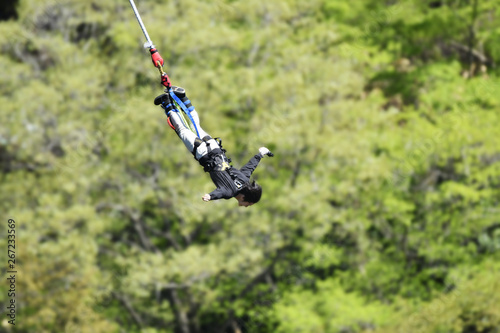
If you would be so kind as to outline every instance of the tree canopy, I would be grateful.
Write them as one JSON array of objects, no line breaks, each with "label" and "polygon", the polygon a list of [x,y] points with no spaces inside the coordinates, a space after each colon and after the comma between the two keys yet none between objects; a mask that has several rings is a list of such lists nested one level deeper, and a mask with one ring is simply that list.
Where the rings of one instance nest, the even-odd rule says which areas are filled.
[{"label": "tree canopy", "polygon": [[[0,332],[94,332],[189,333],[304,332],[327,333],[407,332],[456,333],[497,332],[500,325],[500,219],[499,76],[500,0],[381,1],[371,0],[300,0],[137,1],[137,6],[174,84],[185,88],[208,133],[221,137],[235,167],[240,167],[263,146],[270,148],[276,157],[262,160],[253,177],[264,187],[261,202],[247,209],[238,208],[234,200],[204,203],[200,196],[213,190],[213,184],[167,124],[165,115],[152,101],[162,90],[158,75],[142,45],[145,40],[127,1],[21,0],[0,4],[0,206],[5,224],[10,217],[17,222],[16,246],[18,315],[15,328],[2,318]],[[0,304],[6,307],[8,284],[1,283]],[[0,242],[7,249],[6,226]]]}]

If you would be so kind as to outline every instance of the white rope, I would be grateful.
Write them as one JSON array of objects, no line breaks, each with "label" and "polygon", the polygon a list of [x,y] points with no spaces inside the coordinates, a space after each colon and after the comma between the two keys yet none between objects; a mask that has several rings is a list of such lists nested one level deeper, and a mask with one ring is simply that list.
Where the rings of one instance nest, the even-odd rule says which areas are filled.
[{"label": "white rope", "polygon": [[144,44],[144,47],[154,48],[154,46],[151,40],[143,23],[139,13],[137,9],[133,0],[129,0],[138,22],[147,40],[147,43]]}]

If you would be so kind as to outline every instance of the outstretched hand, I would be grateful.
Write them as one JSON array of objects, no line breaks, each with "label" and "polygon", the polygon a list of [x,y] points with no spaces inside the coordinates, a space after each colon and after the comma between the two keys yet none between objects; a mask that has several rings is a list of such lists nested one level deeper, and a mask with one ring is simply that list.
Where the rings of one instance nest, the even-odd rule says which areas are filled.
[{"label": "outstretched hand", "polygon": [[202,200],[206,202],[210,201],[211,198],[209,194],[205,194],[202,198]]},{"label": "outstretched hand", "polygon": [[263,158],[264,157],[266,156],[266,155],[271,157],[274,156],[269,149],[265,147],[261,147],[260,149],[259,147],[259,152]]}]

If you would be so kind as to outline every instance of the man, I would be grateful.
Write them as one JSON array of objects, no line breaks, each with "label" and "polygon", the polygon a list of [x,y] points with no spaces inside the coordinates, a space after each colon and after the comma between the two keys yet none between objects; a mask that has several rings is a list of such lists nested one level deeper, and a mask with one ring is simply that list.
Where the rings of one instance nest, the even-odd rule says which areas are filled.
[{"label": "man", "polygon": [[184,89],[179,87],[172,87],[173,93],[189,107],[192,120],[196,126],[198,134],[195,134],[181,118],[180,111],[176,110],[169,94],[162,94],[155,99],[155,105],[162,105],[168,117],[169,124],[176,132],[179,137],[198,162],[204,167],[205,172],[209,172],[210,176],[216,187],[214,191],[203,196],[202,200],[207,202],[213,200],[235,198],[240,206],[248,207],[256,203],[260,200],[263,188],[254,181],[250,182],[250,177],[253,172],[262,158],[266,156],[273,156],[271,152],[265,147],[259,148],[259,153],[252,157],[248,163],[239,170],[231,166],[230,162],[220,144],[201,128],[198,114],[186,96]]}]

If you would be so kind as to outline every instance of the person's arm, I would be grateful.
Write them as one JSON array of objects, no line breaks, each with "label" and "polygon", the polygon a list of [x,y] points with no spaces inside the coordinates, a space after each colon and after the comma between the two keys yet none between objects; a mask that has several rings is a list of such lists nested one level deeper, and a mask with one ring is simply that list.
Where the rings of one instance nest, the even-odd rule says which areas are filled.
[{"label": "person's arm", "polygon": [[260,161],[264,156],[268,156],[270,153],[269,149],[265,148],[266,147],[263,147],[259,148],[259,154],[257,154],[250,159],[248,163],[243,166],[240,170],[248,179],[251,175],[255,169],[258,165]]},{"label": "person's arm", "polygon": [[229,190],[221,188],[216,188],[216,189],[208,194],[205,194],[202,198],[202,200],[206,202],[214,200],[223,199],[228,199],[232,197],[233,196],[231,192]]}]

